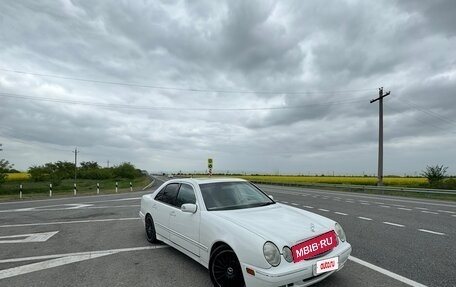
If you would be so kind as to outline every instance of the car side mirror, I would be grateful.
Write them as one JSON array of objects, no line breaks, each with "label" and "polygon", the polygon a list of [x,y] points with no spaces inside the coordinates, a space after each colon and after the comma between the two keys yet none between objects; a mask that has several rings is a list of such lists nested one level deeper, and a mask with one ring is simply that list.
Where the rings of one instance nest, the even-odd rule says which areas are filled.
[{"label": "car side mirror", "polygon": [[268,195],[269,198],[273,200],[274,200],[273,196],[272,195]]},{"label": "car side mirror", "polygon": [[197,210],[197,205],[195,204],[189,203],[185,203],[187,204],[182,204],[181,209],[182,212],[191,213],[195,213]]}]

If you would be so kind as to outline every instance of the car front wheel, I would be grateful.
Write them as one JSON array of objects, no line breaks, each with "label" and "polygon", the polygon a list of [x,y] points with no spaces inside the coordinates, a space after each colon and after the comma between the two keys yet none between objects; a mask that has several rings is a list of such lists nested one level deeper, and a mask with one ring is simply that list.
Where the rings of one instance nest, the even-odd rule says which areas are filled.
[{"label": "car front wheel", "polygon": [[238,259],[234,251],[227,246],[223,245],[216,248],[212,253],[209,264],[209,268],[211,280],[215,287],[241,287],[245,286],[241,267]]}]

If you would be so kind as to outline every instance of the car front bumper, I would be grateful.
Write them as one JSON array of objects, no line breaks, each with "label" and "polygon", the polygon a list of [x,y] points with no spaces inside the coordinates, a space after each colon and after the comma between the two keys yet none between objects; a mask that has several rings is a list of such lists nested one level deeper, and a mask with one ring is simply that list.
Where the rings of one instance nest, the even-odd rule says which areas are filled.
[{"label": "car front bumper", "polygon": [[[299,287],[309,286],[318,282],[324,279],[335,272],[341,270],[346,262],[352,250],[351,245],[347,243],[344,243],[335,248],[334,250],[322,257],[306,261],[302,261],[297,263],[281,264],[279,267],[266,269],[250,266],[241,262],[241,266],[243,270],[246,287],[284,287],[288,286]],[[331,271],[314,276],[314,270],[317,261],[331,258],[338,257],[339,262],[339,266],[337,270]],[[256,272],[254,276],[247,273],[246,268],[252,269]]]}]

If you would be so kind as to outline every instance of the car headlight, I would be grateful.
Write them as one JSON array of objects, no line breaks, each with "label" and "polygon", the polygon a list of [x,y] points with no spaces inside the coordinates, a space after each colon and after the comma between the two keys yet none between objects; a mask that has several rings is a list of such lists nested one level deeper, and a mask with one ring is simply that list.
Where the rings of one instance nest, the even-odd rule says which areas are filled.
[{"label": "car headlight", "polygon": [[267,262],[274,267],[278,266],[280,263],[281,259],[279,250],[275,244],[269,241],[264,244],[263,249],[264,256]]},{"label": "car headlight", "polygon": [[291,263],[292,261],[293,263],[293,258],[291,249],[287,246],[285,246],[284,248],[283,246],[282,252],[283,256],[287,262]]},{"label": "car headlight", "polygon": [[337,235],[342,242],[345,242],[346,240],[346,236],[344,231],[340,224],[336,223],[335,224],[335,231]]}]

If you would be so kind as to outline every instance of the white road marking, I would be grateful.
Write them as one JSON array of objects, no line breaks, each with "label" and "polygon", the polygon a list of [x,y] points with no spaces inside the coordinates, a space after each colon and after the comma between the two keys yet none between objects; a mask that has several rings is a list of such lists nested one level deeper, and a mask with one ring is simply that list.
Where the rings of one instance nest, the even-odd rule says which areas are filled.
[{"label": "white road marking", "polygon": [[433,214],[437,215],[440,213],[429,211],[423,210],[420,212],[428,214]]},{"label": "white road marking", "polygon": [[404,227],[404,225],[395,223],[387,222],[382,222],[385,224],[398,227]]},{"label": "white road marking", "polygon": [[363,220],[372,221],[372,219],[371,218],[363,217],[358,217],[358,218]]},{"label": "white road marking", "polygon": [[99,206],[87,207],[87,209],[97,209],[114,208],[125,208],[140,207],[139,203],[138,205],[127,205],[111,206]]},{"label": "white road marking", "polygon": [[71,207],[67,208],[70,209],[78,209],[88,207],[93,205],[91,204],[64,204]]},{"label": "white road marking", "polygon": [[335,214],[344,215],[342,216],[347,216],[348,214],[340,212],[334,212]]},{"label": "white road marking", "polygon": [[375,204],[384,205],[386,203],[380,202],[374,202]]},{"label": "white road marking", "polygon": [[428,210],[428,208],[416,207],[415,208],[415,209],[424,210]]},{"label": "white road marking", "polygon": [[432,234],[439,235],[443,236],[447,234],[439,232],[423,229],[418,229],[419,231],[428,233]]},{"label": "white road marking", "polygon": [[392,208],[390,206],[384,205],[380,205],[380,207],[385,208]]},{"label": "white road marking", "polygon": [[296,203],[291,203],[292,205],[296,206],[300,205]]},{"label": "white road marking", "polygon": [[370,205],[370,203],[365,202],[361,202],[361,205]]},{"label": "white road marking", "polygon": [[282,203],[287,204],[289,203],[286,201],[282,201]]},{"label": "white road marking", "polygon": [[42,226],[51,225],[70,224],[87,223],[100,222],[121,221],[138,220],[141,218],[138,217],[134,218],[122,218],[106,219],[88,220],[68,221],[53,222],[37,223],[18,224],[0,225],[0,228],[18,227],[31,226]]},{"label": "white road marking", "polygon": [[392,204],[392,206],[399,207],[406,207],[404,205],[394,204]]},{"label": "white road marking", "polygon": [[329,212],[329,210],[325,209],[323,209],[319,208],[318,210],[325,212]]},{"label": "white road marking", "polygon": [[452,214],[456,214],[456,212],[443,210],[438,210],[438,212],[447,213]]},{"label": "white road marking", "polygon": [[303,207],[311,209],[312,209],[315,207],[304,205],[303,206]]},{"label": "white road marking", "polygon": [[165,245],[161,245],[159,246],[152,246],[132,248],[116,249],[100,251],[84,252],[64,254],[51,255],[43,256],[39,256],[24,258],[16,258],[12,259],[0,260],[0,263],[7,263],[27,261],[34,260],[48,260],[42,262],[34,263],[8,269],[0,270],[0,279],[3,279],[24,274],[60,266],[68,264],[73,263],[104,256],[114,254],[121,252],[125,252],[143,250],[165,248],[169,246]]},{"label": "white road marking", "polygon": [[451,216],[456,217],[456,215],[453,215]]},{"label": "white road marking", "polygon": [[15,243],[27,243],[40,242],[44,242],[46,241],[59,232],[60,231],[55,231],[53,232],[44,232],[40,233],[24,234],[18,235],[0,236],[0,244],[1,244],[8,243],[6,244]]},{"label": "white road marking", "polygon": [[53,211],[68,210],[84,208],[91,206],[93,205],[91,204],[60,204],[62,205],[43,206],[24,208],[5,210],[1,210],[0,212],[6,213],[9,212],[18,212],[39,211]]},{"label": "white road marking", "polygon": [[349,203],[354,203],[356,202],[347,200],[344,202]]},{"label": "white road marking", "polygon": [[426,287],[426,285],[421,284],[417,282],[402,276],[387,270],[362,260],[352,256],[349,256],[349,260],[364,266],[382,274],[399,281],[411,286],[418,287]]},{"label": "white road marking", "polygon": [[408,208],[399,207],[396,209],[401,210],[408,211],[412,211],[412,209]]}]

